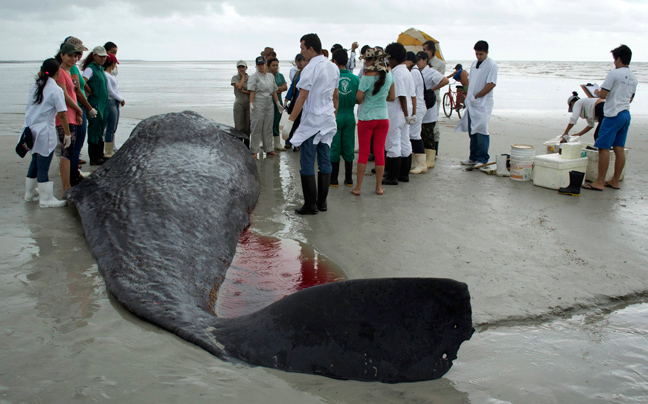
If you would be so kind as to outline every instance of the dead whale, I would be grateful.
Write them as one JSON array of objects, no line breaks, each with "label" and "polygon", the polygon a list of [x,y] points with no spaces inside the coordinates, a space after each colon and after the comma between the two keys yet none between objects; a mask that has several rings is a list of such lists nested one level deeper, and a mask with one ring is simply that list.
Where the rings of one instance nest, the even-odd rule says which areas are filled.
[{"label": "dead whale", "polygon": [[258,199],[259,179],[255,163],[241,140],[246,135],[191,111],[154,116],[139,123],[120,151],[89,178],[67,192],[66,197],[78,209],[89,245],[110,292],[121,305],[135,315],[178,335],[223,359],[236,358],[252,364],[290,371],[323,375],[334,378],[395,383],[439,378],[449,370],[462,342],[470,338],[473,332],[469,291],[466,284],[449,279],[407,278],[352,280],[317,286],[294,293],[256,312],[236,318],[218,318],[211,309],[234,255],[239,234],[249,225],[249,214]]}]

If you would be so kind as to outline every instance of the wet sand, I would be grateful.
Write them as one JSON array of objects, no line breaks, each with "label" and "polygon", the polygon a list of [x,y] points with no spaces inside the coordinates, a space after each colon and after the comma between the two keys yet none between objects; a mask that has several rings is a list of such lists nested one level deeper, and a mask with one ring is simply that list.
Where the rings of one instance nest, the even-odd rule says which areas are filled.
[{"label": "wet sand", "polygon": [[[577,324],[581,315],[604,328],[612,322],[606,312],[647,300],[648,210],[645,199],[647,184],[648,116],[634,115],[628,142],[631,151],[621,191],[583,192],[579,198],[558,195],[556,191],[475,171],[467,173],[458,163],[467,155],[468,135],[452,132],[457,119],[442,118],[441,154],[436,168],[395,187],[387,187],[383,197],[373,194],[373,176],[366,176],[362,196],[354,197],[348,187],[330,188],[328,212],[303,218],[291,212],[301,201],[298,153],[286,152],[277,157],[257,161],[263,190],[252,218],[252,229],[260,234],[306,242],[341,267],[349,278],[402,277],[449,277],[468,283],[472,298],[474,324],[479,332],[461,348],[455,367],[441,380],[410,385],[386,385],[336,381],[314,376],[292,374],[217,360],[202,350],[131,316],[109,297],[84,240],[81,225],[74,208],[43,209],[22,200],[27,162],[14,154],[15,136],[0,136],[1,229],[0,265],[1,321],[0,398],[9,402],[69,402],[73,400],[109,402],[193,401],[202,402],[506,402],[605,402],[610,385],[630,383],[620,397],[628,397],[640,387],[637,397],[645,397],[646,355],[624,356],[602,366],[603,359],[578,364],[578,354],[568,364],[551,359],[544,370],[556,375],[537,381],[527,362],[541,359],[528,352],[528,337],[544,327],[547,347],[542,356],[563,355],[551,349],[560,337],[572,341],[562,348],[615,358],[616,349],[608,349]],[[509,152],[511,143],[533,144],[541,152],[543,142],[564,130],[567,114],[553,117],[521,111],[514,114],[496,111],[491,123],[491,161],[496,154]],[[123,141],[137,120],[161,111],[125,107],[116,143]],[[622,328],[622,333],[646,332],[644,305],[639,305]],[[599,365],[616,372],[631,366],[638,369],[634,379],[616,373],[608,386],[594,387],[589,382],[606,378]],[[508,347],[506,335],[526,334],[511,344],[522,352],[516,358],[497,359]],[[233,121],[229,110],[196,111],[226,124]],[[1,135],[20,125],[22,116],[3,116]],[[568,380],[554,371],[567,365],[580,374]],[[560,333],[568,321],[576,324],[574,333]],[[514,372],[522,391],[508,387]],[[547,389],[554,383],[563,383],[547,396]],[[56,192],[60,192],[60,180],[53,176]],[[500,373],[495,377],[489,371],[495,367]]]}]

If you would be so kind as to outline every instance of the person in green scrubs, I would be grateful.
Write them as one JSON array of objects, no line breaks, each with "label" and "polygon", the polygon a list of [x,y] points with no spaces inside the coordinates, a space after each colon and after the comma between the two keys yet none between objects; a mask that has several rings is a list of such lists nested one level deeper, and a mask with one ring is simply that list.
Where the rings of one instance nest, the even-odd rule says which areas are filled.
[{"label": "person in green scrubs", "polygon": [[330,158],[332,166],[332,170],[330,182],[330,186],[334,187],[338,187],[338,176],[341,156],[345,162],[345,178],[344,182],[346,186],[353,186],[352,174],[355,146],[355,136],[356,122],[354,110],[356,103],[356,95],[359,85],[359,78],[347,69],[348,57],[347,52],[343,49],[339,49],[333,53],[332,62],[336,64],[340,70],[340,78],[338,86],[339,96],[339,101],[336,119],[337,127],[337,131],[332,142],[330,152]]}]

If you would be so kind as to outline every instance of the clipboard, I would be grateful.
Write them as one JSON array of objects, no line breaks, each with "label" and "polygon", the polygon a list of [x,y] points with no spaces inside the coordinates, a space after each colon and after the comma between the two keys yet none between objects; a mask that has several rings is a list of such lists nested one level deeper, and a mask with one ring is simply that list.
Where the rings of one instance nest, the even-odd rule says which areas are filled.
[{"label": "clipboard", "polygon": [[588,98],[599,98],[598,96],[594,94],[595,90],[600,90],[600,88],[598,84],[594,83],[589,83],[585,84],[579,85]]}]

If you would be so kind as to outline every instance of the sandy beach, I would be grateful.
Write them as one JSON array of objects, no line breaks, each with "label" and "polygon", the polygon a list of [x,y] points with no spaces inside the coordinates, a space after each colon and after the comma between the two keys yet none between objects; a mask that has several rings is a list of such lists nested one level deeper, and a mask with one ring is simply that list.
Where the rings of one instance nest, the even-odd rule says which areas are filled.
[{"label": "sandy beach", "polygon": [[[293,374],[220,361],[200,349],[131,316],[106,294],[105,287],[84,239],[80,220],[73,206],[61,209],[43,209],[22,200],[27,162],[14,154],[15,130],[23,122],[20,114],[3,114],[0,125],[1,207],[0,287],[2,311],[0,375],[0,403],[8,402],[215,402],[353,403],[368,402],[572,402],[609,402],[624,379],[631,387],[620,392],[619,403],[648,397],[645,391],[647,360],[644,354],[611,360],[605,373],[598,370],[599,360],[587,361],[573,351],[614,357],[615,350],[597,342],[587,329],[587,323],[633,304],[643,314],[648,293],[648,207],[645,196],[648,190],[648,116],[638,112],[633,118],[627,145],[631,149],[621,190],[583,191],[578,198],[559,195],[556,191],[476,171],[466,172],[458,162],[467,157],[468,135],[453,132],[458,118],[440,118],[442,137],[437,166],[425,174],[410,176],[411,183],[386,188],[385,196],[373,194],[373,176],[366,177],[362,195],[355,198],[347,187],[330,188],[328,212],[302,218],[292,211],[301,200],[298,153],[287,152],[257,162],[263,190],[252,216],[253,232],[305,242],[337,264],[351,279],[387,277],[448,277],[467,283],[471,292],[474,324],[478,332],[463,345],[455,365],[442,380],[408,385],[386,385],[337,381],[315,376]],[[544,153],[543,142],[565,130],[567,113],[553,115],[523,111],[514,114],[496,109],[491,120],[491,160],[517,143],[534,144],[538,154]],[[558,350],[542,353],[546,356],[573,354],[570,372],[559,359],[550,359],[539,378],[530,367],[531,335],[544,327],[548,345]],[[157,113],[185,110],[181,107],[164,108],[124,107],[116,144],[122,143],[138,120]],[[198,113],[226,124],[233,123],[230,108],[197,108]],[[645,316],[631,316],[621,333],[645,332],[648,326]],[[633,381],[620,374],[610,381],[608,372],[621,372],[634,366]],[[500,362],[511,345],[519,349],[518,356],[510,356]],[[56,193],[60,193],[60,178],[53,176]],[[555,344],[563,338],[575,346]],[[506,335],[520,334],[508,343]],[[502,344],[492,352],[489,343]],[[647,346],[640,338],[635,348]],[[557,327],[569,330],[554,335]],[[607,316],[603,324],[614,323]]]}]

